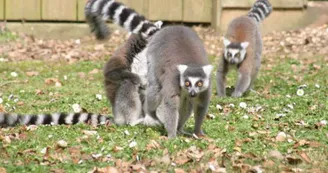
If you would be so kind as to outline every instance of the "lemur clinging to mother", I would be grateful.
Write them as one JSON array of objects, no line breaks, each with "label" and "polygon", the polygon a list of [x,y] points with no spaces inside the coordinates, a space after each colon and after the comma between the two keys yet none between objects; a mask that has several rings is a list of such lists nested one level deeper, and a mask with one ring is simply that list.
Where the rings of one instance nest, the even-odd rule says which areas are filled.
[{"label": "lemur clinging to mother", "polygon": [[217,93],[220,98],[226,95],[226,76],[231,66],[237,66],[238,70],[238,77],[235,89],[232,94],[233,97],[240,97],[247,91],[251,88],[252,84],[256,78],[261,65],[262,47],[262,40],[260,31],[259,27],[259,23],[267,17],[272,11],[272,6],[268,0],[257,0],[247,15],[239,17],[233,20],[229,25],[224,40],[224,52],[219,64],[217,72]]}]

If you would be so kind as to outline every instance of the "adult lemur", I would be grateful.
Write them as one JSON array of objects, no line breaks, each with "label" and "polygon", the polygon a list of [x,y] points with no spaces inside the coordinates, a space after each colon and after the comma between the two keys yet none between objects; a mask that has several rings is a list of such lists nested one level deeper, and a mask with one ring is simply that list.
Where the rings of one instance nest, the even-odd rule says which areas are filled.
[{"label": "adult lemur", "polygon": [[[209,105],[211,83],[210,78],[213,67],[209,63],[202,41],[198,37],[196,33],[187,27],[177,26],[170,26],[160,30],[159,28],[139,16],[136,12],[113,0],[92,0],[88,2],[86,9],[87,18],[97,37],[101,39],[107,36],[109,32],[104,20],[111,19],[116,23],[133,33],[140,34],[139,38],[145,38],[148,42],[142,52],[144,52],[148,62],[148,69],[146,93],[146,113],[149,114],[148,119],[141,119],[141,123],[152,125],[147,121],[152,118],[159,120],[163,123],[168,132],[168,137],[175,137],[178,130],[181,132],[194,107],[195,115],[195,134],[202,134],[201,126]],[[131,80],[125,80],[132,86],[138,83],[132,81],[136,78],[131,76],[126,78]],[[124,97],[124,92],[120,94],[116,93],[116,98],[123,95]],[[137,94],[130,97],[136,98]],[[135,87],[133,93],[137,92]],[[123,118],[122,122],[127,121]],[[134,103],[138,102],[137,99]]]},{"label": "adult lemur", "polygon": [[232,94],[233,97],[241,97],[244,93],[250,89],[252,84],[256,78],[258,72],[261,64],[262,45],[262,41],[260,32],[258,24],[267,17],[272,11],[272,7],[268,0],[257,0],[247,15],[239,17],[235,19],[229,24],[226,35],[224,39],[224,44],[225,48],[223,56],[218,67],[217,74],[217,90],[218,96],[222,97],[226,95],[226,76],[229,70],[230,66],[236,65],[238,69],[238,77],[234,92]]}]

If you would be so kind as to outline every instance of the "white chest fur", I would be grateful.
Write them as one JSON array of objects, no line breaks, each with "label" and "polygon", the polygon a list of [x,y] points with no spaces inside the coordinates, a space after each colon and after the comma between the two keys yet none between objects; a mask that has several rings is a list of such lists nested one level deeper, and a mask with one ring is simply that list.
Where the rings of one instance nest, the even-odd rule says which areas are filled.
[{"label": "white chest fur", "polygon": [[146,58],[147,46],[143,51],[136,55],[136,57],[134,59],[132,64],[131,65],[131,69],[133,73],[138,74],[141,79],[143,85],[146,85],[147,83],[147,56]]}]

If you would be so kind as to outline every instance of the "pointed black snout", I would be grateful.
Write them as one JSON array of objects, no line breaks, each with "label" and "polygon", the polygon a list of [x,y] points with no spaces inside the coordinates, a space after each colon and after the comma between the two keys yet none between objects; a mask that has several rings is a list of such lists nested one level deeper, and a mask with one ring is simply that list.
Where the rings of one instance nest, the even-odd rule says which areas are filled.
[{"label": "pointed black snout", "polygon": [[195,91],[192,91],[189,93],[190,97],[195,97],[197,95]]}]

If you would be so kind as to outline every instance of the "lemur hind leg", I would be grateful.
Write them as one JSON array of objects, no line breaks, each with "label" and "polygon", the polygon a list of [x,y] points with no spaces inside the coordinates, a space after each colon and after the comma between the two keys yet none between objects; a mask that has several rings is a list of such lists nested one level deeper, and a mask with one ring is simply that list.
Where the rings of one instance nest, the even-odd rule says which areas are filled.
[{"label": "lemur hind leg", "polygon": [[139,91],[138,87],[129,80],[123,80],[116,94],[115,104],[114,111],[114,120],[116,124],[120,125],[133,123],[139,119],[142,115],[142,105],[138,91]]}]

